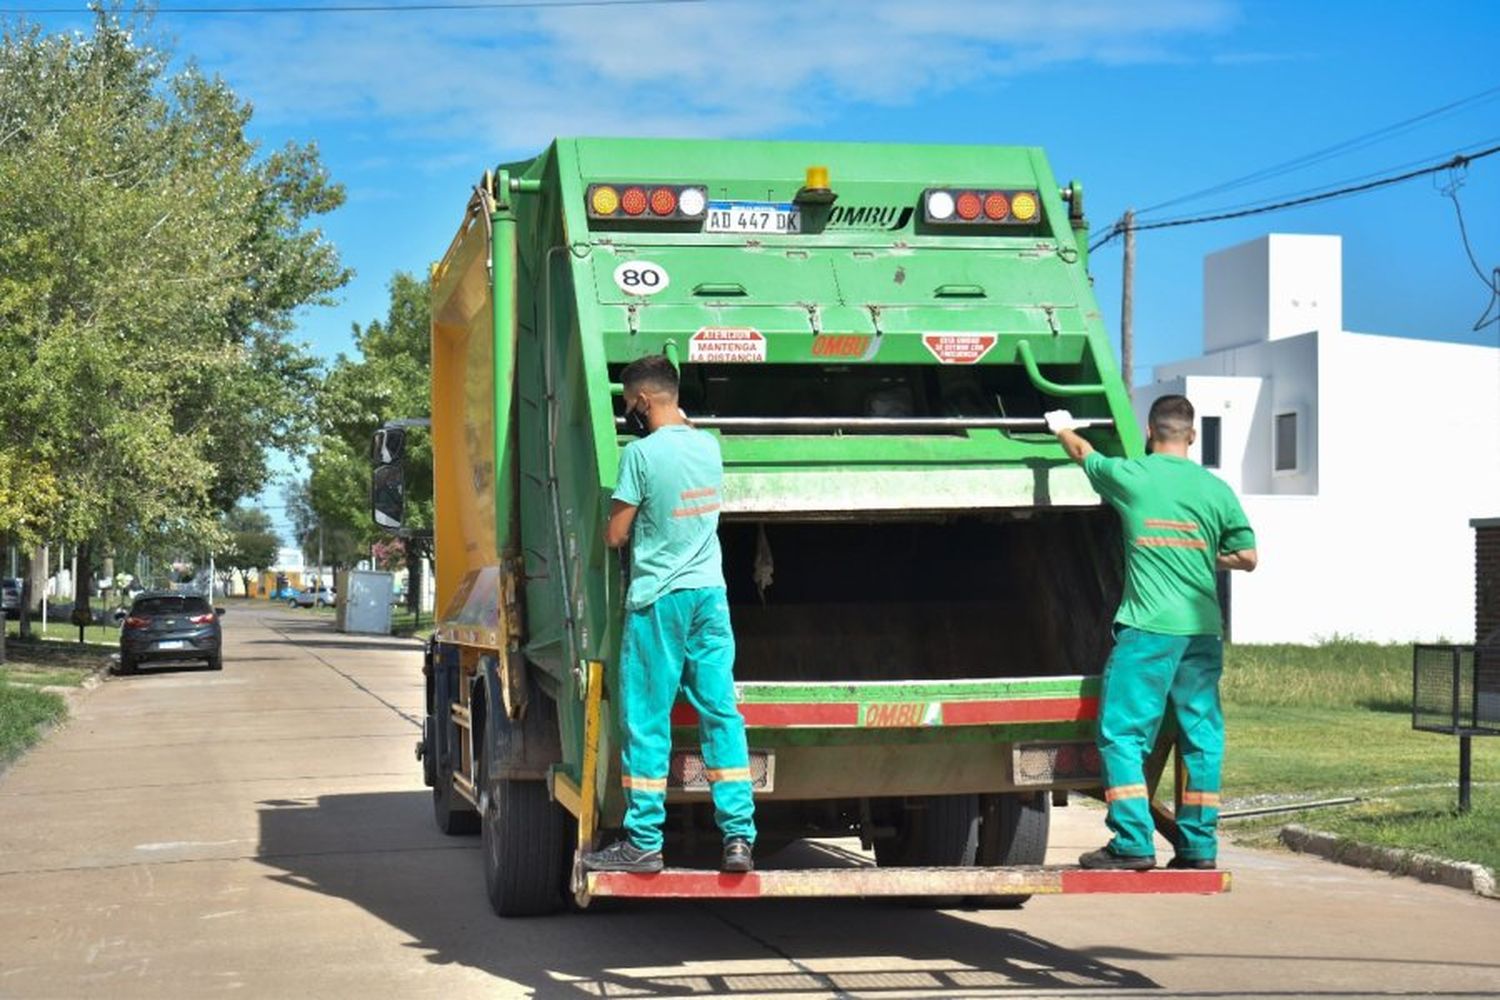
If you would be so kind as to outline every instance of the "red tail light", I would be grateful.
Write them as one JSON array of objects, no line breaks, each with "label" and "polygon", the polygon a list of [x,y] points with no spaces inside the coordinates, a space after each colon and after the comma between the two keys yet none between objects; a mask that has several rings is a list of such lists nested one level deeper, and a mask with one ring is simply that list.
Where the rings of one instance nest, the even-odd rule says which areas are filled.
[{"label": "red tail light", "polygon": [[1010,209],[1009,202],[1005,194],[1000,192],[992,192],[984,198],[984,212],[989,219],[997,221],[1004,219],[1009,213]]},{"label": "red tail light", "polygon": [[194,624],[206,624],[215,621],[215,615],[211,613],[207,613],[190,617],[189,621]]},{"label": "red tail light", "polygon": [[647,197],[645,191],[639,187],[633,187],[626,190],[622,196],[621,207],[627,215],[636,216],[642,214],[647,206]]},{"label": "red tail light", "polygon": [[978,217],[981,211],[981,202],[978,196],[972,192],[965,192],[960,194],[956,202],[957,213],[961,219],[972,220]]},{"label": "red tail light", "polygon": [[671,215],[677,209],[677,196],[671,188],[658,188],[651,193],[650,200],[650,206],[653,213],[659,216]]},{"label": "red tail light", "polygon": [[138,629],[150,626],[151,619],[146,617],[134,616],[129,616],[124,620],[123,624],[125,628]]}]

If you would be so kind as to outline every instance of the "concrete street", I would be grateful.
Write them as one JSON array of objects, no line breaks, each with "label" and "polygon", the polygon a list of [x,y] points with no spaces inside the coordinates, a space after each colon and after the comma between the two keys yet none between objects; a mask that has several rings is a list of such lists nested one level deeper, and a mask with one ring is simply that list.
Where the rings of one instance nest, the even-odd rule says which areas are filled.
[{"label": "concrete street", "polygon": [[[336,634],[327,616],[235,606],[226,618],[226,669],[148,668],[139,676],[114,678],[81,700],[70,723],[0,778],[0,997],[488,997],[685,996],[864,997],[1089,996],[1135,989],[1152,996],[1500,995],[1500,902],[1297,857],[1228,850],[1236,890],[1224,897],[1061,897],[1033,899],[1025,909],[931,912],[857,901],[623,905],[554,918],[501,922],[485,904],[476,838],[449,839],[436,832],[413,752],[422,700],[416,643]],[[1053,846],[1060,861],[1101,842],[1100,813],[1076,806],[1055,812]]]}]

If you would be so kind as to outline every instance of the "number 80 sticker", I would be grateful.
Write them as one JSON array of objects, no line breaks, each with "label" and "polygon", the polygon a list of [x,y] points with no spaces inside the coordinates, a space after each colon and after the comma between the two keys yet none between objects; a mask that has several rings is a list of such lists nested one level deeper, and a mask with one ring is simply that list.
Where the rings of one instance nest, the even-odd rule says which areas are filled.
[{"label": "number 80 sticker", "polygon": [[614,282],[621,291],[629,295],[645,296],[654,294],[666,288],[669,283],[669,275],[660,265],[647,261],[635,260],[622,263],[614,270]]}]

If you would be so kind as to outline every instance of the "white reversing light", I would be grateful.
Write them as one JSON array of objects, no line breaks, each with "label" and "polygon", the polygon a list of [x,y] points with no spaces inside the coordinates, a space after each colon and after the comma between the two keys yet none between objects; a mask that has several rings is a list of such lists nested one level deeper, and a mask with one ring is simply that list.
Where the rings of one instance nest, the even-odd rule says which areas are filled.
[{"label": "white reversing light", "polygon": [[704,191],[700,188],[690,188],[682,189],[679,199],[679,210],[682,215],[689,216],[696,216],[702,214],[706,207],[706,199]]},{"label": "white reversing light", "polygon": [[953,196],[948,191],[934,191],[928,194],[927,205],[927,214],[930,220],[939,221],[951,218],[955,211],[955,202]]}]

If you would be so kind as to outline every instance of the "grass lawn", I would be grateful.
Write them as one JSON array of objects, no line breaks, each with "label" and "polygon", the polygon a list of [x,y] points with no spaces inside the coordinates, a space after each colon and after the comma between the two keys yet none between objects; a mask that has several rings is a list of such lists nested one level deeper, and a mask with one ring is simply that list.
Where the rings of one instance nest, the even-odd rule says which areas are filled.
[{"label": "grass lawn", "polygon": [[1355,795],[1365,800],[1358,804],[1228,823],[1237,840],[1260,845],[1272,843],[1280,826],[1291,821],[1364,842],[1409,849],[1500,868],[1500,738],[1473,740],[1474,810],[1463,817],[1456,814],[1458,742],[1454,737],[1413,731],[1410,724],[1411,646],[1335,641],[1318,646],[1232,646],[1227,652],[1223,687],[1228,741],[1224,778],[1226,807]]},{"label": "grass lawn", "polygon": [[66,714],[66,705],[62,697],[44,687],[77,686],[100,665],[106,653],[97,646],[53,641],[36,643],[7,643],[7,663],[0,667],[0,765],[9,762],[35,742],[42,726],[60,721]]},{"label": "grass lawn", "polygon": [[[34,619],[30,622],[33,637],[43,637],[49,640],[63,640],[77,643],[79,631],[77,627],[66,621],[50,620],[44,633],[39,619]],[[112,625],[91,625],[84,628],[85,643],[103,645],[117,648],[119,641],[119,629]],[[7,643],[18,641],[20,623],[10,620],[7,624]]]}]

